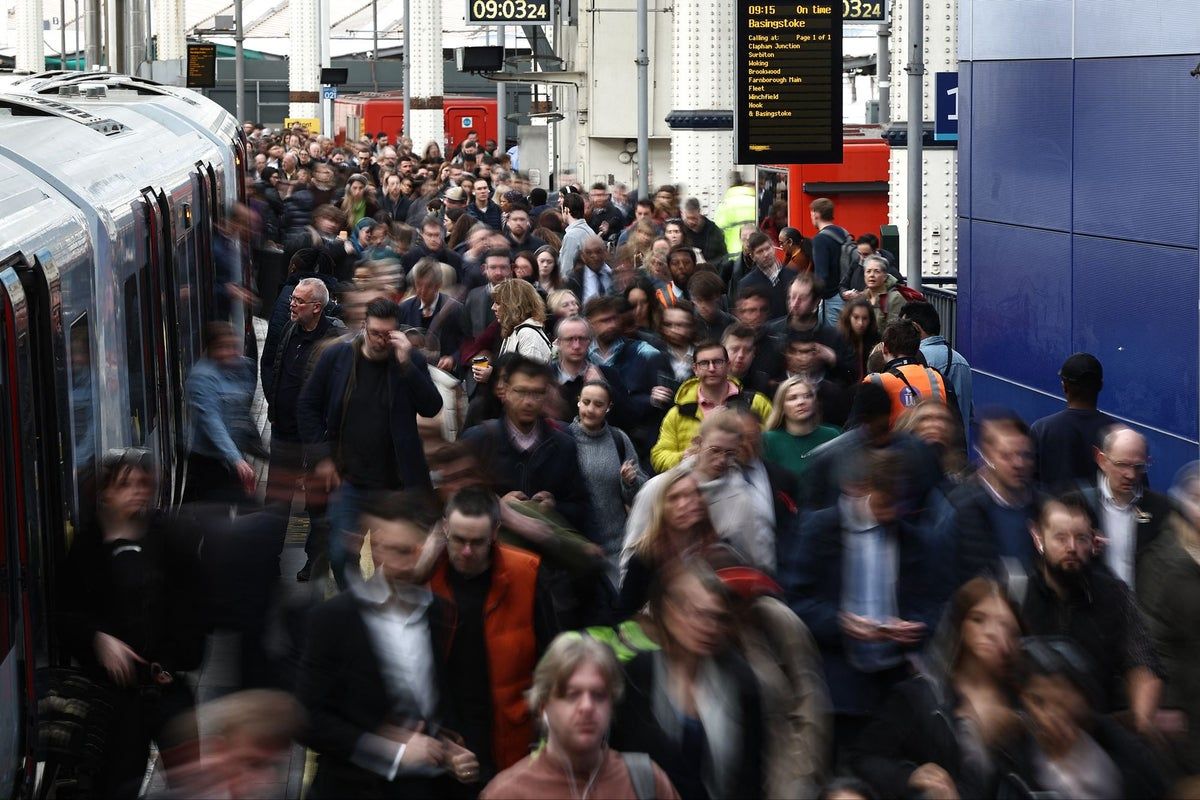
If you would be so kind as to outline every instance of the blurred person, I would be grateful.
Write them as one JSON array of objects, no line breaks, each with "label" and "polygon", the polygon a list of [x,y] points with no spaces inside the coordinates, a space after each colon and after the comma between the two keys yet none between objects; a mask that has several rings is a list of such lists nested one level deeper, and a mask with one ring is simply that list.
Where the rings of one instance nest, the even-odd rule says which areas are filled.
[{"label": "blurred person", "polygon": [[738,323],[754,330],[754,361],[750,366],[751,373],[765,382],[765,390],[769,392],[773,390],[783,368],[781,354],[783,337],[775,335],[768,323],[770,315],[771,294],[765,286],[752,285],[739,290],[734,308],[734,314]]},{"label": "blurred person", "polygon": [[[623,540],[628,508],[639,490],[646,481],[646,476],[639,466],[633,443],[625,433],[607,422],[608,415],[613,406],[613,390],[602,379],[584,382],[578,394],[577,416],[568,429],[575,440],[581,474],[587,476],[586,485],[596,529],[596,541],[603,547],[610,564],[610,573],[615,573]],[[578,329],[578,323],[565,323],[568,335]]]},{"label": "blurred person", "polygon": [[823,346],[812,339],[811,333],[788,331],[783,349],[784,379],[798,378],[810,384],[815,392],[822,419],[840,430],[849,420],[853,396],[853,389],[827,377],[827,367],[820,355]]},{"label": "blurred person", "polygon": [[797,273],[784,269],[777,260],[774,247],[769,237],[761,232],[756,232],[748,237],[747,244],[755,269],[741,278],[738,283],[738,293],[751,286],[758,286],[766,289],[769,297],[768,318],[775,319],[788,314],[788,290]]},{"label": "blurred person", "polygon": [[720,340],[726,329],[735,322],[734,318],[723,309],[722,304],[724,292],[724,286],[718,275],[709,271],[700,271],[693,275],[688,283],[688,294],[693,304],[695,313],[696,335],[698,340]]},{"label": "blurred person", "polygon": [[1143,435],[1125,426],[1117,425],[1105,432],[1094,456],[1099,469],[1096,485],[1081,491],[1098,523],[1101,561],[1130,589],[1134,589],[1140,559],[1166,526],[1173,509],[1170,498],[1144,487],[1149,457],[1147,442]]},{"label": "blurred person", "polygon": [[595,182],[589,190],[589,205],[586,215],[586,219],[591,230],[606,241],[615,241],[625,226],[625,214],[611,202],[611,195],[607,184],[600,182]]},{"label": "blurred person", "polygon": [[728,355],[723,344],[708,342],[696,346],[692,366],[694,375],[681,385],[675,395],[673,404],[663,420],[658,437],[651,451],[651,462],[657,472],[664,472],[678,465],[692,445],[704,418],[714,411],[740,405],[749,406],[764,424],[771,411],[770,401],[759,393],[744,389],[739,382],[728,377]]},{"label": "blurred person", "polygon": [[462,257],[446,245],[444,228],[440,220],[435,215],[429,214],[420,221],[420,237],[406,253],[401,261],[405,271],[411,271],[418,261],[425,257],[430,257],[439,262],[447,264],[454,269],[457,279],[461,282],[464,274]]},{"label": "blurred person", "polygon": [[[232,693],[204,704],[196,714],[203,714],[205,731],[197,761],[170,771],[169,779],[172,788],[164,794],[151,793],[150,797],[217,797],[241,800],[264,797],[286,785],[287,769],[295,739],[301,735],[304,725],[304,711],[291,695],[278,690],[252,689]],[[196,726],[195,714],[186,722],[193,731]]]},{"label": "blurred person", "polygon": [[1018,669],[1019,693],[1028,728],[1023,740],[1011,747],[999,795],[1065,797],[1089,800],[1114,797],[1150,799],[1164,796],[1166,785],[1151,752],[1139,740],[1110,719],[1094,711],[1095,680],[1085,653],[1068,639],[1034,637],[1024,642]]},{"label": "blurred person", "polygon": [[763,216],[760,222],[759,229],[770,237],[772,243],[778,245],[780,232],[788,225],[788,205],[786,199],[776,199],[770,203],[768,213]]},{"label": "blurred person", "polygon": [[612,419],[608,421],[620,428],[627,414],[628,407],[620,376],[614,368],[596,365],[587,360],[592,340],[590,324],[584,318],[577,316],[563,318],[558,324],[555,345],[556,358],[550,363],[555,375],[559,401],[556,416],[561,422],[570,423],[579,415],[579,401],[584,385],[593,381],[603,381],[608,385],[609,403],[607,411],[611,413]]},{"label": "blurred person", "polygon": [[523,201],[512,205],[505,219],[503,230],[504,235],[512,250],[514,256],[521,251],[535,252],[547,244],[531,232],[532,225],[527,204]]},{"label": "blurred person", "polygon": [[183,501],[237,504],[247,501],[254,491],[256,476],[248,458],[265,454],[249,411],[256,387],[253,363],[241,354],[242,339],[230,323],[214,322],[206,326],[204,334],[204,356],[193,368],[188,377],[186,387],[191,426],[188,437],[187,476]]},{"label": "blurred person", "polygon": [[71,543],[61,578],[62,602],[57,606],[63,643],[87,676],[102,688],[109,708],[107,729],[101,732],[102,757],[93,788],[99,797],[136,798],[146,773],[151,741],[155,742],[169,769],[194,760],[195,728],[184,724],[171,729],[169,721],[192,710],[194,697],[185,672],[201,667],[207,626],[202,614],[202,584],[199,560],[200,537],[194,528],[154,507],[160,475],[149,450],[133,448],[104,452],[98,465],[94,523],[81,530]]},{"label": "blurred person", "polygon": [[887,392],[892,402],[891,422],[893,425],[905,409],[927,399],[950,405],[953,391],[941,374],[926,365],[920,351],[920,332],[915,324],[907,320],[899,320],[883,327],[882,344],[885,363],[881,370],[870,374],[863,379],[864,384],[869,382],[881,387]]},{"label": "blurred person", "polygon": [[812,450],[837,437],[841,433],[836,427],[822,424],[816,390],[812,384],[801,378],[790,378],[781,383],[776,393],[770,416],[766,420],[763,438],[764,459],[790,471],[798,478],[803,478],[808,464],[807,459]]},{"label": "blurred person", "polygon": [[313,248],[324,252],[329,258],[328,272],[336,281],[350,280],[354,259],[354,249],[349,239],[349,227],[344,213],[334,205],[322,205],[312,209],[311,222],[306,218],[298,222],[298,226],[285,234],[282,244],[289,265],[297,250]]},{"label": "blurred person", "polygon": [[663,219],[679,217],[678,191],[676,187],[667,183],[658,187],[654,193],[654,202],[656,215]]},{"label": "blurred person", "polygon": [[899,318],[911,321],[921,335],[921,352],[926,364],[941,373],[958,398],[958,410],[964,426],[970,426],[973,393],[971,387],[971,366],[963,356],[951,346],[942,335],[942,322],[935,307],[925,302],[913,302],[902,305]]},{"label": "blurred person", "polygon": [[[729,253],[717,262],[716,267],[727,288],[729,302],[732,304],[737,298],[740,280],[755,269],[748,244],[749,237],[758,230],[752,221],[726,232],[726,241]],[[729,247],[731,238],[737,243],[737,247]]]},{"label": "blurred person", "polygon": [[664,287],[660,288],[656,294],[659,304],[664,307],[669,307],[681,300],[690,299],[687,291],[688,283],[697,270],[698,266],[697,257],[693,249],[685,245],[674,245],[666,256],[671,279]]},{"label": "blurred person", "polygon": [[720,228],[711,220],[702,214],[699,199],[692,197],[685,201],[682,211],[682,220],[684,224],[685,243],[700,251],[703,262],[714,262],[726,254],[725,238]]},{"label": "blurred person", "polygon": [[563,319],[578,315],[582,307],[576,295],[570,289],[557,289],[549,293],[546,301],[547,309],[552,316],[559,319]]},{"label": "blurred person", "polygon": [[938,454],[947,491],[967,480],[973,472],[967,462],[964,432],[961,424],[946,405],[927,400],[905,411],[896,424],[896,432],[914,435],[930,447]]},{"label": "blurred person", "polygon": [[654,340],[660,340],[656,332],[661,331],[661,323],[663,307],[655,301],[655,285],[648,279],[639,275],[622,293],[633,310],[633,320],[636,331],[636,337],[653,345]]},{"label": "blurred person", "polygon": [[995,797],[1006,750],[1020,737],[1022,722],[1015,704],[1015,664],[1018,658],[1021,631],[1016,611],[1001,584],[981,576],[966,583],[953,595],[928,664],[920,673],[897,685],[877,716],[853,745],[850,759],[853,772],[869,781],[881,797],[920,796],[926,797],[965,798]]},{"label": "blurred person", "polygon": [[1066,490],[1088,485],[1094,481],[1096,472],[1094,448],[1100,444],[1102,432],[1118,421],[1097,409],[1099,395],[1103,387],[1103,369],[1099,360],[1092,354],[1081,352],[1070,355],[1063,363],[1058,373],[1066,403],[1064,409],[1035,421],[1031,427],[1031,434],[1036,454],[1034,481],[1048,490]]},{"label": "blurred person", "polygon": [[820,297],[814,276],[810,273],[799,273],[788,288],[786,317],[771,321],[766,327],[767,332],[781,342],[785,340],[789,333],[806,334],[808,338],[818,344],[817,353],[824,366],[824,375],[840,383],[854,384],[856,371],[855,352],[850,340],[842,335],[836,322],[827,322],[818,312]]},{"label": "blurred person", "polygon": [[1132,594],[1112,573],[1092,563],[1095,546],[1094,521],[1086,501],[1076,493],[1043,500],[1030,528],[1038,554],[1037,566],[1030,576],[1021,604],[1021,618],[1029,635],[1071,637],[1093,663],[1097,692],[1093,705],[1100,714],[1124,711],[1132,728],[1143,735],[1153,733],[1162,689],[1161,670],[1143,620]]},{"label": "blurred person", "polygon": [[466,748],[475,754],[479,762],[478,778],[473,783],[484,784],[499,771],[508,768],[529,754],[534,724],[525,695],[531,685],[536,662],[558,631],[537,555],[499,543],[500,505],[494,493],[482,487],[466,487],[455,494],[446,505],[440,531],[444,551],[437,559],[428,585],[450,610],[453,622],[445,664],[445,693]]},{"label": "blurred person", "polygon": [[681,299],[677,304],[662,310],[659,315],[659,332],[663,345],[660,350],[666,359],[671,370],[671,377],[676,385],[681,384],[693,376],[693,355],[695,340],[695,323],[692,303]]},{"label": "blurred person", "polygon": [[879,800],[869,784],[857,778],[851,777],[837,777],[825,784],[817,796],[818,800]]},{"label": "blurred person", "polygon": [[[268,418],[271,423],[271,442],[266,501],[272,504],[283,504],[289,515],[297,485],[303,473],[303,454],[297,412],[297,400],[317,354],[325,343],[345,333],[345,325],[339,320],[326,316],[325,309],[330,302],[327,285],[317,277],[301,279],[292,291],[290,299],[290,319],[273,347],[264,347],[262,375],[263,396],[268,405]],[[315,499],[307,508],[311,527],[305,544],[306,562],[297,575],[297,581],[307,581],[311,575],[314,559],[325,556],[324,505]]]},{"label": "blurred person", "polygon": [[[729,376],[738,380],[746,387],[755,391],[765,392],[771,382],[766,372],[755,364],[763,362],[757,358],[759,335],[754,329],[735,320],[725,330],[721,336],[720,340],[729,355]],[[765,347],[771,348],[774,344],[765,334],[762,338]]]},{"label": "blurred person", "polygon": [[928,532],[902,517],[905,501],[902,484],[905,462],[893,453],[862,453],[840,474],[841,495],[836,504],[809,516],[803,535],[780,540],[786,544],[779,554],[779,575],[790,605],[809,628],[821,649],[835,716],[835,747],[841,758],[892,688],[910,675],[906,655],[919,649],[939,616],[947,587],[936,569],[934,543]]},{"label": "blurred person", "polygon": [[818,233],[812,238],[813,273],[822,303],[822,314],[825,325],[835,326],[844,304],[839,290],[843,274],[849,272],[850,262],[844,263],[843,252],[851,241],[850,233],[844,228],[834,223],[834,203],[826,198],[816,198],[810,205],[810,221]]},{"label": "blurred person", "polygon": [[371,554],[375,567],[372,577],[313,609],[298,678],[297,696],[306,709],[309,724],[303,742],[317,754],[316,771],[307,795],[312,798],[381,797],[435,798],[454,792],[447,777],[469,784],[479,779],[479,760],[441,727],[449,718],[445,665],[452,611],[422,583],[420,563],[433,519],[413,497],[391,492],[378,495],[362,508],[361,531],[370,532]]},{"label": "blurred person", "polygon": [[339,207],[346,216],[348,225],[352,228],[357,225],[360,220],[371,217],[378,211],[378,205],[367,195],[368,177],[360,173],[351,175],[346,185]]},{"label": "blurred person", "polygon": [[549,366],[514,354],[510,362],[508,378],[502,399],[504,410],[503,419],[489,420],[464,432],[461,440],[478,451],[482,469],[492,477],[497,493],[505,500],[531,501],[546,510],[557,513],[578,532],[590,538],[594,535],[587,493],[579,468],[575,442],[571,436],[549,425],[544,416],[545,401],[553,381]]},{"label": "blurred person", "polygon": [[565,287],[565,280],[559,267],[556,249],[548,245],[543,245],[537,249],[534,255],[536,266],[536,286],[548,295]]},{"label": "blurred person", "polygon": [[[592,297],[611,295],[614,290],[612,267],[607,263],[608,251],[602,238],[591,233],[584,238],[579,247],[579,259],[581,263],[568,274],[567,286],[578,295],[585,306]],[[565,268],[566,262],[565,256],[562,262]],[[564,254],[567,243],[564,239]]]},{"label": "blurred person", "polygon": [[616,704],[620,703],[625,688],[623,673],[610,649],[596,640],[576,633],[563,633],[556,638],[537,665],[530,694],[529,706],[545,732],[545,747],[498,775],[482,792],[480,800],[551,800],[568,797],[590,797],[630,800],[652,797],[662,800],[678,800],[679,796],[663,770],[642,754],[623,755],[609,747],[608,738]]},{"label": "blurred person", "polygon": [[1200,463],[1192,462],[1181,469],[1175,477],[1170,494],[1176,509],[1167,522],[1161,534],[1138,562],[1137,597],[1146,618],[1150,634],[1165,671],[1165,682],[1162,708],[1180,711],[1184,720],[1174,726],[1172,748],[1183,774],[1200,775],[1200,674],[1194,666],[1200,662]]},{"label": "blurred person", "polygon": [[750,531],[745,549],[747,559],[760,569],[772,575],[776,572],[779,537],[792,534],[798,509],[799,481],[788,470],[763,460],[762,429],[763,419],[753,410],[743,405],[733,405],[729,410],[736,418],[741,429],[735,465],[744,485],[749,502],[749,513],[743,523]]},{"label": "blurred person", "polygon": [[428,488],[429,478],[415,416],[434,417],[442,408],[441,396],[430,377],[423,354],[415,350],[410,339],[398,330],[398,308],[393,301],[379,298],[367,305],[365,328],[351,339],[335,343],[322,353],[300,395],[297,412],[308,465],[312,473],[306,484],[314,491],[330,493],[331,562],[339,587],[345,588],[348,574],[358,574],[356,556],[362,541],[357,538],[357,520],[367,494],[382,490]]},{"label": "blurred person", "polygon": [[845,303],[837,325],[837,330],[843,340],[853,352],[854,381],[860,381],[873,371],[868,369],[867,360],[873,348],[881,342],[881,336],[877,321],[869,302],[864,298],[854,298]]},{"label": "blurred person", "polygon": [[1032,448],[1027,427],[1021,419],[1011,413],[984,414],[980,422],[978,437],[979,469],[948,496],[955,513],[956,576],[960,583],[982,573],[1006,579],[1007,575],[1027,575],[1036,568],[1035,549],[1028,532],[1035,517],[1038,499],[1032,485]]},{"label": "blurred person", "polygon": [[496,320],[494,294],[496,287],[512,277],[511,257],[507,249],[494,248],[486,251],[483,258],[482,269],[486,283],[471,290],[463,303],[462,326],[466,340],[478,340]]},{"label": "blurred person", "polygon": [[544,327],[546,316],[545,306],[535,288],[528,281],[513,278],[496,285],[493,292],[493,311],[500,324],[501,345],[499,355],[511,352],[544,364],[550,362],[553,350],[551,341]]},{"label": "blurred person", "polygon": [[406,219],[411,203],[411,197],[413,186],[411,179],[398,173],[392,173],[387,176],[384,185],[384,190],[380,198],[380,209],[385,211],[395,219],[402,220]]},{"label": "blurred person", "polygon": [[[560,249],[560,262],[564,275],[573,276],[577,269],[577,261],[582,253],[582,249],[586,240],[595,235],[588,224],[585,215],[585,204],[582,195],[574,192],[560,195],[562,199],[562,210],[566,224],[563,234]],[[575,287],[584,304],[591,297],[591,293],[585,294]],[[603,250],[603,239],[599,240]]]},{"label": "blurred person", "polygon": [[665,566],[652,587],[650,606],[658,631],[661,650],[642,652],[624,666],[629,686],[617,712],[612,738],[613,747],[646,753],[662,767],[683,798],[763,797],[765,788],[764,757],[766,731],[761,692],[754,673],[731,645],[731,619],[727,590],[708,565],[693,556]]},{"label": "blurred person", "polygon": [[444,277],[442,265],[430,257],[424,257],[415,263],[407,276],[412,289],[412,295],[399,304],[398,317],[400,325],[420,329],[437,338],[440,354],[436,363],[439,369],[452,372],[456,365],[456,357],[464,338],[461,326],[463,310],[462,305],[443,291]]}]

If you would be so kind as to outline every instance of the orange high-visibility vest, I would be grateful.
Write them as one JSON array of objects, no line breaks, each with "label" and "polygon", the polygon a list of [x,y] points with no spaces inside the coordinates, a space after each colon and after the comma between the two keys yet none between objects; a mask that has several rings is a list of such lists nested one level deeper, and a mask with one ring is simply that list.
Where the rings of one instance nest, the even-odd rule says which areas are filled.
[{"label": "orange high-visibility vest", "polygon": [[916,405],[926,399],[932,398],[943,404],[947,404],[947,394],[942,376],[934,369],[918,364],[905,364],[891,369],[883,373],[873,373],[865,378],[863,382],[871,382],[885,390],[891,399],[891,409],[890,424],[894,426],[900,415],[908,408]]}]

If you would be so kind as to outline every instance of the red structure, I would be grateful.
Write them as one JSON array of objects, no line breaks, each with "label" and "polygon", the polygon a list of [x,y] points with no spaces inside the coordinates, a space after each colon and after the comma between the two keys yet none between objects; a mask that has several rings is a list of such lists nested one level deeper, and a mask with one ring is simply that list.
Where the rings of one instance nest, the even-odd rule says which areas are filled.
[{"label": "red structure", "polygon": [[817,197],[827,197],[834,202],[836,210],[835,221],[856,236],[869,232],[879,235],[880,226],[889,222],[889,145],[880,136],[880,128],[871,126],[846,126],[844,134],[844,161],[839,164],[809,164],[764,166],[759,168],[758,182],[760,190],[774,182],[772,192],[777,199],[787,199],[789,223],[810,238],[817,233],[810,220],[809,205]]},{"label": "red structure", "polygon": [[[335,140],[340,146],[348,139],[354,141],[366,133],[386,132],[393,140],[402,132],[404,109],[402,92],[368,92],[337,97],[334,102],[333,123]],[[446,141],[442,143],[444,153],[450,151],[472,131],[477,131],[480,143],[497,138],[497,106],[495,97],[463,97],[447,96],[443,101]],[[424,148],[425,142],[414,142],[414,148],[419,154]]]}]

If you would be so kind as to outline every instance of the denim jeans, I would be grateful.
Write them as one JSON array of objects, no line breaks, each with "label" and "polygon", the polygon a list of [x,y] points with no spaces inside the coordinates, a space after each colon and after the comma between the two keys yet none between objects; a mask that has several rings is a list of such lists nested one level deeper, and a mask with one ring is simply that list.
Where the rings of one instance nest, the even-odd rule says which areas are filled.
[{"label": "denim jeans", "polygon": [[361,577],[359,562],[361,543],[359,516],[368,492],[344,480],[331,496],[329,504],[329,542],[330,564],[338,588],[344,590],[347,585],[347,569],[351,570],[354,575]]},{"label": "denim jeans", "polygon": [[836,328],[841,313],[845,302],[840,293],[833,295],[833,297],[822,300],[822,315],[826,324]]}]

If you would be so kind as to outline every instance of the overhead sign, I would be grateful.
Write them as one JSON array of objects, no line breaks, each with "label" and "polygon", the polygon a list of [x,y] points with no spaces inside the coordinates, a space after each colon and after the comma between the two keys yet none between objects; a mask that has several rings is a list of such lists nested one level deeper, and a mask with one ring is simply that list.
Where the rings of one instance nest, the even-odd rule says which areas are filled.
[{"label": "overhead sign", "polygon": [[470,25],[549,25],[553,23],[551,0],[467,0],[466,23]]},{"label": "overhead sign", "polygon": [[935,76],[935,114],[934,137],[935,141],[958,141],[958,72],[937,72]]},{"label": "overhead sign", "polygon": [[187,44],[186,88],[214,88],[216,84],[216,64],[217,46],[213,44]]},{"label": "overhead sign", "polygon": [[321,90],[321,96],[323,100],[336,100],[338,95],[338,90],[336,86],[324,86]]},{"label": "overhead sign", "polygon": [[738,164],[800,163],[840,163],[842,159],[842,6],[835,0],[814,3],[762,4],[737,1],[738,83],[736,124]]},{"label": "overhead sign", "polygon": [[848,23],[855,22],[885,22],[887,18],[887,0],[842,0],[843,21]]}]

